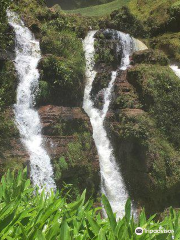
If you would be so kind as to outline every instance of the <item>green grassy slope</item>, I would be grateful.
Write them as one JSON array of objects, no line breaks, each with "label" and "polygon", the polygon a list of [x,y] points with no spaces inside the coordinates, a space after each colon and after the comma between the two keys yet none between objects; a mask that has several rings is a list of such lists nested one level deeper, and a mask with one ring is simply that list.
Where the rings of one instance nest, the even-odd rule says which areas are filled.
[{"label": "green grassy slope", "polygon": [[167,9],[169,9],[173,3],[178,2],[180,1],[175,0],[144,0],[131,0],[129,4],[130,9],[138,18],[138,19],[143,21],[147,20],[150,16],[155,18],[161,21],[162,19],[164,20],[167,16],[168,12]]},{"label": "green grassy slope", "polygon": [[77,9],[76,10],[66,11],[68,13],[80,14],[84,16],[101,16],[110,14],[111,12],[120,8],[124,5],[126,5],[131,0],[118,0],[104,4],[90,7]]}]

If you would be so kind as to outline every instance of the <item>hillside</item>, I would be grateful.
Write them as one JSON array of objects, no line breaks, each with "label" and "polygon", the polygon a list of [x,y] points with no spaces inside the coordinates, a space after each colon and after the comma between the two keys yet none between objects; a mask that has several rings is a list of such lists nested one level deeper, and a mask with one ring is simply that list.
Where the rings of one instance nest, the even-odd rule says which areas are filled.
[{"label": "hillside", "polygon": [[67,0],[69,1],[65,0],[45,0],[45,1],[48,6],[48,7],[52,7],[53,5],[58,4],[60,5],[62,9],[73,9],[86,7],[96,5],[107,3],[112,1],[114,0]]},{"label": "hillside", "polygon": [[84,16],[104,16],[109,14],[115,10],[119,9],[124,5],[125,5],[130,1],[128,0],[117,0],[108,3],[96,6],[93,6],[85,8],[80,8],[75,10],[69,11],[67,11],[67,13],[80,14]]}]

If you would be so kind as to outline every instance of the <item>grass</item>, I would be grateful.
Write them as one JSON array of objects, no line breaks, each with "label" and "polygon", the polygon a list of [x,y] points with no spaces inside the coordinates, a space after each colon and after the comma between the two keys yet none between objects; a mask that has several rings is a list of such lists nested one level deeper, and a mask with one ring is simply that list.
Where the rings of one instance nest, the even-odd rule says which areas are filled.
[{"label": "grass", "polygon": [[[159,16],[159,18],[165,18],[166,16],[166,11],[164,11],[164,7],[168,7],[172,5],[172,3],[176,2],[176,0],[140,0],[142,1],[135,0],[131,0],[129,4],[130,10],[135,14],[138,19],[143,21],[147,19],[151,15],[152,17],[152,14],[156,16],[156,17]],[[158,12],[157,10],[158,8]]]},{"label": "grass", "polygon": [[95,16],[100,17],[105,15],[109,15],[112,11],[120,9],[122,6],[127,4],[131,0],[117,0],[112,2],[100,5],[88,7],[86,8],[82,8],[74,10],[70,10],[66,11],[67,13],[80,14],[84,16]]}]

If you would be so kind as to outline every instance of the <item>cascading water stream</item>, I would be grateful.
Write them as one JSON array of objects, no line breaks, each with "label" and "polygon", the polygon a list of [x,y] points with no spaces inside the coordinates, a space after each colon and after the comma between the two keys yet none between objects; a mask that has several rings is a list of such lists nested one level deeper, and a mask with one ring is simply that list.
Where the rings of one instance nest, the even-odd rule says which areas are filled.
[{"label": "cascading water stream", "polygon": [[44,188],[46,192],[50,192],[51,190],[56,188],[55,183],[53,179],[53,170],[51,164],[50,159],[46,151],[43,146],[43,141],[41,133],[41,125],[40,118],[37,111],[33,107],[35,99],[35,92],[37,91],[38,87],[39,71],[38,73],[37,66],[39,61],[41,57],[40,53],[40,49],[39,42],[35,40],[34,36],[30,31],[19,18],[17,14],[8,10],[7,13],[9,23],[14,29],[16,38],[16,42],[15,53],[16,51],[15,67],[17,71],[19,80],[17,91],[17,102],[14,107],[16,123],[20,133],[22,141],[28,152],[30,156],[31,173],[30,173],[33,184],[38,186],[40,192]]},{"label": "cascading water stream", "polygon": [[[86,63],[86,77],[87,83],[85,89],[83,107],[90,119],[92,125],[93,131],[93,136],[97,149],[99,157],[101,177],[101,189],[102,193],[106,195],[112,207],[113,211],[117,213],[117,218],[123,217],[124,213],[125,205],[128,198],[128,194],[121,174],[116,162],[115,158],[113,154],[113,149],[104,127],[104,120],[106,116],[109,106],[111,99],[111,93],[113,85],[117,75],[117,71],[113,71],[111,75],[111,80],[108,87],[105,91],[104,96],[104,105],[102,111],[96,109],[90,95],[92,87],[93,82],[96,76],[96,72],[94,69],[95,64],[94,57],[95,52],[94,45],[94,36],[97,31],[90,31],[85,39],[83,43],[85,53]],[[120,66],[120,70],[126,70],[130,62],[129,57],[132,52],[133,48],[133,39],[127,34],[115,31],[114,38],[118,39],[122,46],[123,54]]]},{"label": "cascading water stream", "polygon": [[180,68],[176,65],[170,65],[170,67],[179,78],[180,78]]}]

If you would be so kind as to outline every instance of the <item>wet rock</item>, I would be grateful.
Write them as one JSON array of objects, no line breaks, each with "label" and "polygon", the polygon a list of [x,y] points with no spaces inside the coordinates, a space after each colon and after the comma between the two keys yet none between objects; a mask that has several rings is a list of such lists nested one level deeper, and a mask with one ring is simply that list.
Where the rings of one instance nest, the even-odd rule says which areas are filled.
[{"label": "wet rock", "polygon": [[7,50],[0,50],[0,61],[13,60],[15,59],[15,53]]}]

